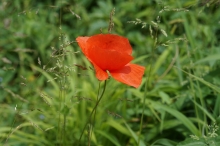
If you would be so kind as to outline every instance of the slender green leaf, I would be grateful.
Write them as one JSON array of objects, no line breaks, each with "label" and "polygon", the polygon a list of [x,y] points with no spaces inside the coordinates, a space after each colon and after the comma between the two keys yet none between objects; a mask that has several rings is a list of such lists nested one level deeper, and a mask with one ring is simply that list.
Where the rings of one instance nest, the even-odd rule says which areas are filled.
[{"label": "slender green leaf", "polygon": [[104,132],[106,131],[96,130],[96,132],[105,137],[109,140],[116,146],[121,146],[119,142],[115,136],[110,134],[111,133]]},{"label": "slender green leaf", "polygon": [[182,122],[183,126],[184,124],[186,128],[187,126],[188,130],[190,130],[193,134],[197,135],[200,135],[200,132],[199,131],[193,123],[184,115],[180,112],[167,106],[157,103],[152,103],[154,107],[158,110],[163,110],[169,113],[175,117]]},{"label": "slender green leaf", "polygon": [[194,63],[194,64],[198,64],[206,62],[215,61],[220,60],[220,54],[213,54],[211,55],[210,55],[205,58],[199,60]]},{"label": "slender green leaf", "polygon": [[187,72],[181,69],[180,70],[182,71],[191,77],[192,77],[197,80],[209,87],[216,91],[216,92],[220,93],[220,88],[208,82],[201,78]]},{"label": "slender green leaf", "polygon": [[[136,134],[129,126],[126,122],[124,122],[127,128],[131,134],[131,135],[135,140],[137,144],[138,142],[138,136]],[[140,142],[139,146],[146,146],[142,140],[140,140]]]}]

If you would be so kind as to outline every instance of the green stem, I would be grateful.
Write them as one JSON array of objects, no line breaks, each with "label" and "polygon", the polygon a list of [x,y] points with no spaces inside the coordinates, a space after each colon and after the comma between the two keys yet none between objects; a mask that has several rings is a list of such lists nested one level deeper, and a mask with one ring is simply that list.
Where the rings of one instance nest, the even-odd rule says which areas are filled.
[{"label": "green stem", "polygon": [[[199,85],[198,80],[196,80],[196,82],[198,89],[199,97],[201,105],[205,110],[206,108],[206,106],[202,96],[202,92],[200,87],[200,83]],[[201,120],[205,121],[206,124],[207,122],[207,118],[205,113],[203,112],[202,111],[203,117],[202,116],[203,119]],[[206,129],[206,133],[208,133],[208,129],[206,127],[205,131]],[[207,125],[203,125],[203,127],[205,126]],[[203,135],[205,135],[204,132]]]},{"label": "green stem", "polygon": [[[58,125],[58,130],[57,134],[58,144],[59,146],[60,133],[60,128],[61,114],[61,100],[59,103],[59,112]],[[61,97],[61,93],[59,91],[59,97]]]},{"label": "green stem", "polygon": [[20,111],[17,109],[21,109],[19,108],[22,107],[23,103],[21,103],[21,106],[17,106],[16,108],[17,108],[15,113],[15,117],[14,115],[13,120],[10,127],[11,127],[9,132],[5,140],[5,143],[4,140],[3,138],[2,143],[4,143],[4,145],[8,145],[6,143],[7,143],[9,138],[13,132],[13,128],[16,122],[16,120],[20,114]]},{"label": "green stem", "polygon": [[[78,141],[78,146],[80,145],[80,142],[83,134],[85,130],[87,125],[88,125],[91,120],[91,118],[94,112],[96,111],[97,107],[99,104],[104,94],[106,87],[106,82],[107,82],[105,79],[104,86],[104,87],[102,92],[99,98],[96,103],[96,104],[93,109],[89,116],[89,117],[84,127],[82,132]],[[100,91],[100,87],[99,85],[99,89]],[[99,94],[99,91],[98,92]],[[98,98],[98,95],[97,96]]]},{"label": "green stem", "polygon": [[[192,92],[194,102],[197,103],[196,98],[197,98],[196,95],[196,91],[194,87],[194,84],[191,77],[189,78],[190,82],[190,85]],[[194,105],[196,116],[199,120],[200,118],[199,110],[196,104],[194,104]],[[202,127],[200,123],[198,122],[199,131],[202,131]],[[188,72],[192,74],[194,74],[189,70]]]},{"label": "green stem", "polygon": [[[66,113],[64,113],[63,116],[63,136],[62,134],[63,138],[62,140],[63,140],[62,144],[65,145],[66,145],[66,129],[65,131],[66,125]],[[63,91],[63,105],[62,107],[64,110],[65,106],[65,101],[66,103],[65,98],[66,94],[65,96],[66,91],[65,87],[66,83],[66,75],[64,75],[64,80],[63,87],[61,88]],[[64,68],[63,69],[64,71]]]},{"label": "green stem", "polygon": [[155,39],[154,46],[152,49],[152,54],[150,62],[151,63],[150,66],[147,78],[145,84],[144,94],[143,107],[141,117],[140,127],[139,131],[138,142],[138,146],[140,145],[140,142],[142,130],[143,124],[144,112],[146,107],[146,103],[147,89],[150,82],[150,78],[151,74],[152,66],[153,63],[152,62],[154,54],[154,52],[157,46],[157,40],[158,32],[158,28],[156,31],[155,37],[156,35]]},{"label": "green stem", "polygon": [[[94,125],[89,127],[92,128],[88,131],[90,131],[89,138],[89,142],[90,144],[90,139],[91,141],[93,127],[95,126],[95,118],[97,109],[96,111],[96,108],[94,112],[93,121],[91,118],[91,125]],[[99,93],[100,95],[99,91],[100,93],[101,82],[99,82],[99,86],[97,96],[97,102],[99,99]]]}]

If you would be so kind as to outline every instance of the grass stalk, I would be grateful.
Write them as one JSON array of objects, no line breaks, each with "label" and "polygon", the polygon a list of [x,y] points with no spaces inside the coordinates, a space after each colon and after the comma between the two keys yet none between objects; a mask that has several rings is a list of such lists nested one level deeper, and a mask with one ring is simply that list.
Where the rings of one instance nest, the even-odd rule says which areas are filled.
[{"label": "grass stalk", "polygon": [[141,119],[139,132],[138,141],[138,146],[140,145],[141,133],[142,133],[143,123],[144,113],[146,106],[146,101],[147,91],[150,83],[150,79],[152,68],[153,63],[152,59],[153,61],[153,55],[154,57],[155,50],[157,46],[157,39],[158,29],[156,29],[155,41],[154,42],[154,47],[152,47],[152,54],[150,58],[150,65],[149,70],[147,76],[146,83],[145,81],[144,95],[143,106],[141,115]]}]

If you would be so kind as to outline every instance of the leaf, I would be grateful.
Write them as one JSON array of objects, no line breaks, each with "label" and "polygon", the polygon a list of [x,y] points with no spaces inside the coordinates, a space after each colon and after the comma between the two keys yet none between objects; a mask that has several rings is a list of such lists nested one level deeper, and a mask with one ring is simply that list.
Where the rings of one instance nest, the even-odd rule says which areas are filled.
[{"label": "leaf", "polygon": [[213,116],[211,115],[213,114],[211,114],[203,107],[193,100],[191,99],[192,102],[203,111],[203,113],[207,115],[212,121],[213,122],[215,122],[215,120]]},{"label": "leaf", "polygon": [[130,137],[131,135],[128,129],[127,129],[117,122],[113,120],[110,120],[106,123],[111,126],[120,132]]},{"label": "leaf", "polygon": [[169,96],[169,95],[162,91],[159,91],[159,95],[162,99],[162,102],[167,104],[171,104],[172,102],[172,101]]},{"label": "leaf", "polygon": [[156,73],[161,66],[167,59],[167,57],[170,53],[172,49],[172,47],[169,47],[164,51],[163,52],[157,60],[153,68],[152,74]]},{"label": "leaf", "polygon": [[[180,68],[181,71],[187,74],[191,77],[192,77],[196,79],[207,86],[211,88],[217,92],[220,93],[220,88],[206,81],[202,78],[196,76],[185,71],[181,69]],[[179,68],[178,67],[178,69],[179,69]]]},{"label": "leaf", "polygon": [[189,130],[194,134],[196,135],[200,135],[200,132],[192,122],[184,115],[180,112],[167,106],[161,105],[163,104],[156,103],[152,103],[153,107],[158,110],[163,110],[169,113],[175,117],[182,122],[182,124],[186,126],[188,129]]},{"label": "leaf", "polygon": [[[136,143],[138,143],[138,136],[136,134],[129,126],[126,122],[124,122],[127,128],[130,132],[133,138],[135,139]],[[146,146],[142,140],[140,140],[140,142],[139,146]]]},{"label": "leaf", "polygon": [[112,134],[99,130],[96,130],[96,132],[107,138],[109,140],[116,146],[121,146],[117,139],[114,135],[110,135]]},{"label": "leaf", "polygon": [[220,137],[214,137],[216,138],[211,137],[208,137],[204,138],[200,138],[197,140],[190,138],[189,138],[182,142],[181,142],[176,146],[219,146],[220,144]]},{"label": "leaf", "polygon": [[138,57],[133,60],[132,59],[132,63],[138,63],[145,60],[151,56],[149,55],[144,55],[139,57]]},{"label": "leaf", "polygon": [[210,55],[205,58],[201,59],[194,63],[194,64],[198,64],[206,62],[213,61],[220,60],[220,54],[213,54],[211,55]]},{"label": "leaf", "polygon": [[159,145],[166,146],[176,146],[177,143],[168,139],[162,138],[163,139],[159,139],[154,142],[155,143],[151,145],[153,145],[157,144],[157,145],[161,144]]}]

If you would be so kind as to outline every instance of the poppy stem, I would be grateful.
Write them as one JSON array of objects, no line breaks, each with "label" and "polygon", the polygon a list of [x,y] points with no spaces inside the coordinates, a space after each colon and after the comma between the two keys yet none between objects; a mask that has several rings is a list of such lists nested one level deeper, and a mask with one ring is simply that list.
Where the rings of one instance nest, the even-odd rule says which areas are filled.
[{"label": "poppy stem", "polygon": [[[91,119],[91,118],[93,114],[96,110],[104,94],[106,88],[106,84],[107,82],[105,79],[104,84],[103,90],[100,96],[99,97],[100,88],[100,84],[99,87],[98,92],[96,105],[94,107],[91,113],[90,114],[88,119],[84,127],[82,132],[78,141],[78,146],[80,146],[80,142],[83,134],[85,130],[87,125],[90,123]],[[90,136],[89,139],[90,141]]]}]

